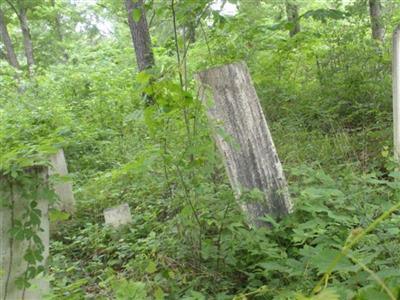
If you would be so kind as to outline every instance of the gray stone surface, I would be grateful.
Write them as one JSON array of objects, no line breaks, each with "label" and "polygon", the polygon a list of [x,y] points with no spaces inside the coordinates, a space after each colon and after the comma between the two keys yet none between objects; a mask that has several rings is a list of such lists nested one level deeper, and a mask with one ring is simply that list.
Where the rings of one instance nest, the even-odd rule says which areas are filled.
[{"label": "gray stone surface", "polygon": [[215,101],[208,110],[208,116],[213,124],[222,128],[219,132],[214,134],[215,141],[222,155],[231,184],[238,197],[242,194],[243,190],[257,189],[264,193],[264,200],[256,202],[250,202],[241,204],[251,224],[255,226],[266,226],[265,222],[259,222],[259,218],[268,214],[275,216],[282,216],[290,212],[292,208],[287,185],[283,170],[261,107],[246,64],[242,62],[214,68],[198,73],[197,77],[200,87],[200,97],[205,104],[211,100]]},{"label": "gray stone surface", "polygon": [[[10,237],[9,231],[12,226],[13,220],[22,220],[22,214],[26,211],[25,207],[29,202],[22,196],[20,187],[16,186],[9,186],[4,177],[0,177],[0,181],[1,192],[7,194],[8,203],[13,203],[13,207],[0,206],[0,300],[39,300],[44,298],[44,295],[48,293],[50,289],[48,281],[43,277],[39,277],[31,281],[32,287],[25,290],[18,289],[15,284],[15,280],[24,273],[27,268],[27,263],[24,259],[25,252],[28,246],[28,240],[19,241]],[[49,230],[48,207],[48,201],[39,199],[37,209],[41,210],[41,230],[38,234],[44,246],[43,261],[39,264],[46,265],[49,252]],[[47,176],[47,171],[40,172],[36,171],[29,172],[35,172],[36,176]]]},{"label": "gray stone surface", "polygon": [[[66,212],[70,213],[70,214],[74,212],[75,206],[75,201],[73,192],[72,187],[72,182],[59,182],[54,185],[55,192],[58,196],[59,200],[53,207],[57,209]],[[49,175],[58,174],[56,175],[64,176],[68,175],[67,163],[65,157],[64,152],[61,148],[56,154],[50,157],[51,163],[51,168],[49,168]]]},{"label": "gray stone surface", "polygon": [[105,224],[108,225],[112,226],[116,228],[122,225],[124,225],[128,224],[132,222],[132,218],[129,205],[126,203],[118,206],[113,207],[105,209],[103,213],[104,213]]},{"label": "gray stone surface", "polygon": [[[22,196],[21,191],[21,186],[9,186],[5,178],[0,176],[0,191],[8,203],[13,203],[13,209],[9,206],[0,206],[0,300],[38,300],[43,299],[50,289],[48,280],[43,277],[39,277],[32,281],[32,287],[24,291],[16,287],[15,280],[25,272],[27,264],[23,257],[24,257],[29,242],[11,239],[9,231],[12,226],[13,220],[21,219],[30,196],[29,194]],[[55,206],[58,209],[70,213],[74,211],[74,197],[72,191],[72,183],[68,182],[61,182],[54,185],[54,189],[59,199]],[[49,253],[49,233],[48,200],[39,200],[37,208],[41,210],[41,222],[39,236],[44,246],[44,257],[41,265],[46,266]],[[42,168],[42,171],[34,170],[26,170],[31,174],[35,174],[35,176],[41,176],[47,180],[48,176],[56,174],[63,176],[68,174],[67,167],[63,150],[51,157],[51,168]]]}]

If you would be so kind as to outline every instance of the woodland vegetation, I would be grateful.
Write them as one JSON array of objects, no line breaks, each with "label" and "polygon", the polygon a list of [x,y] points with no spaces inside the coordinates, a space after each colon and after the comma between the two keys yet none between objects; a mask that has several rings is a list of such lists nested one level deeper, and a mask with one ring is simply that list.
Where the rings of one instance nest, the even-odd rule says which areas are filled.
[{"label": "woodland vegetation", "polygon": [[[9,208],[14,184],[30,187],[20,192],[27,200],[25,210],[0,241],[26,240],[30,245],[24,257],[29,267],[16,284],[22,289],[31,287],[33,278],[43,276],[51,285],[50,293],[43,299],[119,299],[123,300],[168,299],[203,300],[207,299],[400,300],[400,173],[393,152],[392,81],[392,34],[400,20],[400,0],[0,0],[0,206]],[[263,196],[258,189],[243,191],[238,198],[230,184],[221,155],[212,136],[225,134],[207,118],[208,104],[200,100],[197,74],[203,70],[241,61],[247,64],[283,168],[294,207],[291,213],[283,216],[268,214],[259,219],[268,226],[252,226],[241,206],[259,201]],[[57,200],[50,188],[37,192],[38,181],[31,182],[30,169],[51,164],[49,158],[60,149],[64,150],[70,174],[60,179],[72,181],[76,205],[74,213],[51,209],[50,255],[45,265],[40,265],[44,249],[37,234],[42,216],[36,200],[41,197],[52,203]],[[103,210],[126,203],[131,207],[132,223],[115,229],[104,224]],[[6,281],[7,270],[0,268],[0,280]],[[1,300],[10,300],[4,293]]]}]

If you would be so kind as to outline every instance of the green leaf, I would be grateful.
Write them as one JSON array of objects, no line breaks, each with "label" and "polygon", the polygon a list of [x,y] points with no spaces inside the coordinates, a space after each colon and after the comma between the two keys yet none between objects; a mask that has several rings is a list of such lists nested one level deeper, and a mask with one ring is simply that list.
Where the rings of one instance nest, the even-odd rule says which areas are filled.
[{"label": "green leaf", "polygon": [[277,271],[277,272],[290,274],[292,271],[293,270],[289,267],[285,265],[283,265],[277,262],[269,261],[271,262],[266,262],[258,264],[258,266],[259,266],[265,270],[265,274],[268,274],[269,271]]},{"label": "green leaf", "polygon": [[49,217],[51,222],[64,221],[69,219],[70,215],[70,214],[67,213],[62,211],[57,210],[53,210],[49,212]]},{"label": "green leaf", "polygon": [[26,280],[24,276],[22,276],[18,277],[15,281],[15,284],[18,289],[22,289],[30,287],[31,285],[28,280]]},{"label": "green leaf", "polygon": [[156,291],[154,292],[154,296],[156,300],[163,300],[165,296],[164,292],[163,291],[160,287],[157,287]]},{"label": "green leaf", "polygon": [[157,268],[157,264],[153,261],[150,261],[145,270],[145,272],[151,274],[155,272],[156,272]]},{"label": "green leaf", "polygon": [[28,249],[26,252],[25,256],[24,254],[24,258],[28,263],[32,264],[36,264],[35,263],[42,260],[43,258],[41,251],[37,250]]},{"label": "green leaf", "polygon": [[[359,269],[359,267],[355,265],[346,257],[341,256],[340,251],[335,249],[328,249],[323,247],[319,247],[313,248],[314,247],[305,246],[300,252],[306,257],[308,257],[310,264],[314,267],[318,269],[319,274],[325,273],[330,267],[333,267],[333,271],[346,272],[353,272]],[[333,265],[334,261],[336,260],[339,255],[340,259]]]},{"label": "green leaf", "polygon": [[134,8],[136,9],[133,9],[132,13],[132,17],[135,22],[139,22],[139,21],[141,17],[141,10],[138,8]]},{"label": "green leaf", "polygon": [[357,299],[368,300],[378,300],[376,299],[383,300],[389,300],[391,299],[387,294],[386,292],[375,286],[370,286],[372,285],[368,286],[359,290]]},{"label": "green leaf", "polygon": [[136,77],[137,82],[143,84],[147,84],[149,81],[151,77],[151,74],[150,74],[145,71],[143,71],[139,73],[138,74]]},{"label": "green leaf", "polygon": [[204,300],[206,299],[204,295],[201,293],[197,291],[191,290],[185,295],[186,296],[182,299],[185,300]]},{"label": "green leaf", "polygon": [[33,226],[40,226],[41,222],[41,211],[39,210],[32,210],[30,214],[30,224]]},{"label": "green leaf", "polygon": [[141,300],[148,299],[147,296],[146,285],[142,282],[138,282],[128,281],[124,279],[114,282],[113,287],[114,292],[116,296],[116,299],[121,300]]},{"label": "green leaf", "polygon": [[326,288],[328,289],[325,289],[318,294],[310,297],[307,297],[301,294],[299,294],[296,296],[296,300],[340,300],[339,296],[335,290],[331,288]]},{"label": "green leaf", "polygon": [[324,23],[328,20],[326,19],[332,19],[337,20],[344,19],[349,16],[349,14],[345,12],[339,10],[331,9],[318,9],[314,10],[310,10],[301,16],[305,18],[310,18],[310,17],[316,20],[320,21]]}]

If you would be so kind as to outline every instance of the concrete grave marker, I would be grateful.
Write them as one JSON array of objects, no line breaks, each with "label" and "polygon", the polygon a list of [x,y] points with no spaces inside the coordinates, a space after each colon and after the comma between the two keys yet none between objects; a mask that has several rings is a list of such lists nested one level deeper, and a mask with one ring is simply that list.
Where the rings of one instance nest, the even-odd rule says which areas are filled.
[{"label": "concrete grave marker", "polygon": [[128,224],[132,222],[132,218],[129,205],[126,203],[117,206],[105,209],[103,213],[104,215],[105,223],[106,225],[110,225],[116,228],[122,225],[124,225]]},{"label": "concrete grave marker", "polygon": [[197,80],[200,86],[200,97],[203,102],[207,102],[209,94],[215,104],[207,110],[208,115],[211,122],[220,123],[223,130],[233,141],[228,140],[220,134],[213,135],[224,161],[230,182],[238,197],[244,192],[242,191],[257,189],[265,195],[263,201],[240,203],[251,225],[258,227],[268,225],[258,219],[268,214],[277,217],[283,216],[291,211],[292,206],[284,173],[279,159],[264,115],[247,67],[245,63],[241,62],[222,66],[203,71],[197,74]]},{"label": "concrete grave marker", "polygon": [[[75,201],[72,188],[72,182],[59,182],[54,185],[54,189],[59,198],[57,202],[54,207],[58,210],[72,214],[74,211],[75,205]],[[60,149],[56,154],[50,157],[51,165],[49,169],[49,175],[53,175],[56,174],[60,176],[64,176],[68,175],[67,165],[63,149]]]},{"label": "concrete grave marker", "polygon": [[[15,220],[20,220],[26,209],[26,206],[29,201],[30,194],[21,192],[25,187],[16,184],[10,185],[6,177],[0,175],[0,199],[6,200],[6,203],[0,203],[0,300],[41,300],[50,290],[49,282],[44,278],[40,276],[31,281],[32,287],[25,290],[17,288],[16,283],[16,279],[22,275],[27,270],[27,262],[23,259],[29,243],[25,240],[19,241],[11,237],[9,232],[12,227]],[[63,150],[61,150],[50,158],[52,167],[48,168],[45,167],[25,170],[26,174],[35,178],[44,178],[44,184],[48,184],[48,178],[50,175],[57,174],[64,176],[68,174],[65,158]],[[44,247],[43,258],[40,264],[46,268],[47,259],[49,254],[49,218],[48,214],[49,204],[47,199],[37,199],[38,204],[36,208],[41,211],[41,219],[40,230],[38,235]],[[54,191],[60,199],[55,208],[71,213],[74,208],[74,199],[72,191],[72,185],[70,182],[54,184]]]},{"label": "concrete grave marker", "polygon": [[[36,300],[43,299],[45,294],[49,293],[50,289],[49,282],[41,276],[30,281],[33,286],[25,290],[19,289],[16,285],[16,280],[23,275],[28,266],[24,258],[25,253],[29,246],[29,243],[26,239],[21,241],[11,237],[9,232],[16,220],[22,220],[22,216],[26,210],[26,205],[30,203],[29,194],[21,194],[22,187],[17,185],[10,185],[5,177],[0,176],[0,185],[1,193],[7,201],[8,205],[0,206],[0,300]],[[41,230],[37,233],[44,247],[43,259],[39,264],[46,267],[47,260],[49,253],[49,230],[48,203],[48,199],[37,199],[38,206],[35,208],[41,210],[41,222],[40,226]],[[41,171],[37,170],[27,170],[26,172],[37,178],[41,176],[47,179],[47,169],[43,168]]]}]

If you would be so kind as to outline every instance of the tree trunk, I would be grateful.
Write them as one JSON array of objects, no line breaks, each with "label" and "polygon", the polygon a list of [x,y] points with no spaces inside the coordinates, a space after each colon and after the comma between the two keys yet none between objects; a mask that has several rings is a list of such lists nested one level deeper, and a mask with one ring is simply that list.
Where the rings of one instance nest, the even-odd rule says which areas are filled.
[{"label": "tree trunk", "polygon": [[29,27],[28,20],[26,14],[27,11],[26,8],[20,8],[18,14],[18,16],[20,23],[22,33],[25,52],[26,58],[27,59],[28,71],[31,77],[33,74],[33,70],[35,63],[33,52],[33,46]]},{"label": "tree trunk", "polygon": [[276,150],[249,73],[245,63],[236,63],[200,72],[197,76],[200,87],[200,97],[204,103],[208,100],[208,89],[216,105],[208,109],[209,118],[219,124],[221,121],[224,135],[215,134],[216,143],[224,159],[229,179],[238,197],[243,191],[257,189],[265,194],[262,200],[240,203],[248,218],[250,224],[257,227],[266,226],[267,223],[258,219],[268,214],[278,217],[288,214],[292,208],[285,177]]},{"label": "tree trunk", "polygon": [[393,35],[392,62],[392,82],[393,114],[393,134],[394,154],[395,160],[400,163],[400,26],[397,26],[394,31]]},{"label": "tree trunk", "polygon": [[195,43],[196,39],[196,23],[193,19],[193,21],[188,22],[185,29],[186,37],[185,39],[191,43]]},{"label": "tree trunk", "polygon": [[291,0],[287,0],[286,2],[286,6],[287,20],[294,26],[290,29],[289,34],[290,38],[291,37],[300,32],[299,12],[299,8],[297,4]]},{"label": "tree trunk", "polygon": [[154,66],[154,59],[149,31],[144,6],[144,0],[138,0],[133,3],[132,0],[125,0],[125,4],[128,15],[128,22],[136,55],[136,59],[139,71],[144,71],[142,70],[148,69]]},{"label": "tree trunk", "polygon": [[[54,16],[54,21],[53,19],[54,25],[54,29],[58,39],[60,43],[63,43],[64,37],[63,33],[62,32],[62,28],[60,16],[57,11]],[[63,48],[62,47],[63,56],[65,61],[67,61],[69,57],[65,49]],[[51,0],[51,4],[54,10],[56,7],[56,5],[55,0]]]},{"label": "tree trunk", "polygon": [[5,46],[6,52],[6,58],[10,65],[17,69],[21,68],[20,67],[14,48],[9,34],[8,32],[7,25],[5,21],[4,14],[2,10],[0,10],[0,32],[1,38]]},{"label": "tree trunk", "polygon": [[381,11],[381,4],[380,0],[369,0],[370,16],[371,21],[372,39],[378,40],[382,42],[383,42],[384,38],[384,34],[385,32],[382,20]]}]

